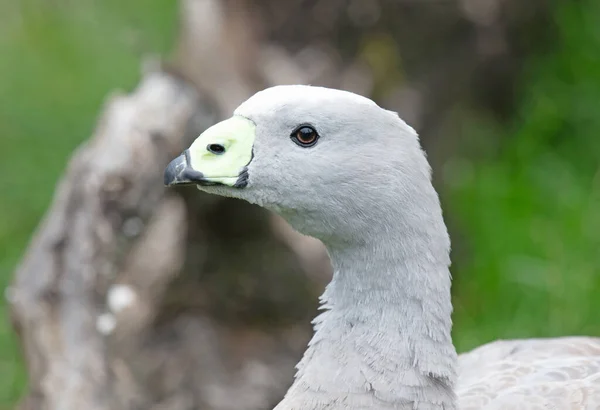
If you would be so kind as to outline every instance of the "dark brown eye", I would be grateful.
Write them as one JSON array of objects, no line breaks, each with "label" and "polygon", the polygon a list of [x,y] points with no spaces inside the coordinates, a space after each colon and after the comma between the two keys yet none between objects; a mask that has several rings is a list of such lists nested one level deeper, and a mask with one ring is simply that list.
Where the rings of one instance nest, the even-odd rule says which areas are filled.
[{"label": "dark brown eye", "polygon": [[316,131],[313,127],[306,125],[300,127],[291,134],[291,137],[294,142],[300,146],[305,147],[310,147],[316,144],[319,137],[318,133]]}]

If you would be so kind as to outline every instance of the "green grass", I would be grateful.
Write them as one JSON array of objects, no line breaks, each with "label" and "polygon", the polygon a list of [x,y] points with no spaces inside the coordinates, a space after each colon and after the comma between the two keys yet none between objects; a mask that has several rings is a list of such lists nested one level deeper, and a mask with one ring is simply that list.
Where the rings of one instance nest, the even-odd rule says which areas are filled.
[{"label": "green grass", "polygon": [[[74,148],[90,135],[106,94],[116,88],[131,89],[139,77],[141,56],[156,53],[165,54],[176,36],[177,2],[170,0],[104,0],[100,2],[89,0],[67,1],[21,0],[16,2],[0,1],[0,112],[0,287],[4,288],[11,280],[15,265],[23,253],[30,236],[51,200],[55,184]],[[6,307],[3,299],[0,309],[0,409],[15,402],[24,388],[26,378],[16,341],[7,318]]]}]

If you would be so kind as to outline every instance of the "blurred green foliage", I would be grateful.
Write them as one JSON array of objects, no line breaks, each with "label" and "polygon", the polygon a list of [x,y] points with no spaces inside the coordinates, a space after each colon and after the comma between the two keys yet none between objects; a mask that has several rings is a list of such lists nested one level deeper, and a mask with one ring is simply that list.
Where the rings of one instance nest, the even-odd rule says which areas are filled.
[{"label": "blurred green foliage", "polygon": [[[461,351],[496,338],[555,336],[574,334],[600,335],[600,184],[600,117],[598,109],[600,98],[600,2],[590,0],[559,5],[555,13],[559,43],[551,55],[532,57],[522,78],[520,97],[517,113],[511,124],[501,127],[480,118],[464,126],[465,140],[462,144],[469,147],[469,159],[457,163],[458,177],[450,186],[449,211],[459,218],[469,245],[468,259],[458,261],[454,269],[455,341]],[[502,141],[499,146],[485,146],[485,141]]]},{"label": "blurred green foliage", "polygon": [[[580,333],[599,335],[600,281],[600,116],[597,112],[600,90],[600,2],[587,0],[560,5],[555,12],[561,40],[552,54],[532,57],[522,81],[517,114],[510,125],[501,125],[477,116],[463,126],[464,159],[453,161],[446,211],[458,218],[469,247],[468,258],[458,260],[454,265],[455,340],[460,351],[496,338],[544,336]],[[31,235],[50,202],[55,184],[72,150],[92,132],[104,97],[116,88],[132,89],[139,76],[140,57],[148,52],[167,53],[176,33],[177,3],[170,0],[102,0],[52,1],[34,0],[6,1],[0,2],[0,287],[6,287]],[[0,305],[0,410],[17,400],[27,380],[3,300]]]}]

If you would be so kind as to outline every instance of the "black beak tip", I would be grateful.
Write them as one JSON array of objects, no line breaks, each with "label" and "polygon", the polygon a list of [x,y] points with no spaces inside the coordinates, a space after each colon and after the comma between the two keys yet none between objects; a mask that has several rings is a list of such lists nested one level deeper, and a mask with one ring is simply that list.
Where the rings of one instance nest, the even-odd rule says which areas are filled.
[{"label": "black beak tip", "polygon": [[169,163],[164,172],[163,181],[165,186],[171,186],[179,184],[186,182],[183,175],[187,166],[187,162],[185,157],[183,154],[178,157],[174,159]]},{"label": "black beak tip", "polygon": [[163,179],[164,185],[168,187],[178,185],[216,185],[213,182],[207,181],[202,173],[189,167],[189,161],[187,151],[170,162],[165,169]]},{"label": "black beak tip", "polygon": [[164,172],[164,186],[168,186],[172,185],[176,178],[176,174],[177,164],[176,165],[173,161],[169,163]]}]

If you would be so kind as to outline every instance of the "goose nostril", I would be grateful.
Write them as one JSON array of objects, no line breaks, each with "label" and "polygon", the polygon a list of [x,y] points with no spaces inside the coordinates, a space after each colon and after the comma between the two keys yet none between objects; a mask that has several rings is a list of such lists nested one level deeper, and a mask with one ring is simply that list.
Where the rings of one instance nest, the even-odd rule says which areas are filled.
[{"label": "goose nostril", "polygon": [[220,144],[211,144],[207,145],[207,150],[213,154],[217,155],[221,155],[224,154],[226,150],[224,145]]}]

